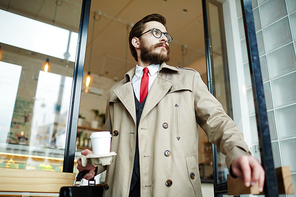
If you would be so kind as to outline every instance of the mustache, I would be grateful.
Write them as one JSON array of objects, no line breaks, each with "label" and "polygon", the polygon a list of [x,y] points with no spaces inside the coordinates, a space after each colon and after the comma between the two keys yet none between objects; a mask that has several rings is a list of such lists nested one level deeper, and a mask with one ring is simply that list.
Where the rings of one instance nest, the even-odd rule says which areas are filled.
[{"label": "mustache", "polygon": [[167,44],[163,42],[164,43],[159,43],[155,44],[154,48],[161,47],[161,46],[165,45],[166,49],[169,50],[169,45],[167,45]]}]

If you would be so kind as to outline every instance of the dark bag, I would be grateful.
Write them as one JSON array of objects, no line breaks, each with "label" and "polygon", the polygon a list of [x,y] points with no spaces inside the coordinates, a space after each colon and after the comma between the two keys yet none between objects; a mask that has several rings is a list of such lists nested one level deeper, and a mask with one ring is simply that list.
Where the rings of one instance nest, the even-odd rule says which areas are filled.
[{"label": "dark bag", "polygon": [[95,185],[95,179],[89,180],[89,184],[90,185],[86,186],[75,185],[80,182],[81,182],[82,178],[88,171],[82,171],[77,175],[75,183],[76,183],[74,186],[66,186],[61,188],[60,191],[59,196],[62,197],[102,197],[104,188],[103,189],[103,185]]}]

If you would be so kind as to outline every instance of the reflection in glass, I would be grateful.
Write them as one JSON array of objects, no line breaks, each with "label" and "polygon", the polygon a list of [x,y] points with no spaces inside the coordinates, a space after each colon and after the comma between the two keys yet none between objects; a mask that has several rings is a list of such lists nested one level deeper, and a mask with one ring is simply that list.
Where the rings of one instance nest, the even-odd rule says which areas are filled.
[{"label": "reflection in glass", "polygon": [[[209,31],[211,43],[211,60],[213,83],[213,94],[219,101],[222,105],[227,114],[232,118],[232,108],[231,95],[229,83],[228,70],[228,65],[226,53],[225,42],[224,27],[222,18],[222,9],[221,4],[214,1],[210,1],[208,4]],[[218,149],[217,154],[217,161],[216,165],[217,169],[217,185],[227,181],[227,177],[228,171],[227,167],[225,163],[225,157]]]},{"label": "reflection in glass", "polygon": [[[5,31],[0,31],[0,42],[13,46],[36,52],[63,59],[65,58],[65,52],[69,53],[69,57],[66,58],[67,60],[74,61],[76,49],[76,43],[78,35],[76,32],[72,32],[65,29],[61,28],[38,21],[25,17],[5,11],[0,9],[0,18],[4,18],[6,19],[1,21],[1,26],[5,27]],[[67,48],[68,44],[72,43],[68,50]]]},{"label": "reflection in glass", "polygon": [[[71,2],[64,2],[57,10],[57,14],[53,23],[53,14],[55,10],[55,0],[45,1],[46,2],[32,1],[18,1],[18,3],[13,2],[8,6],[8,1],[0,1],[0,18],[6,20],[1,20],[0,31],[0,36],[1,48],[3,51],[3,58],[0,64],[0,90],[3,94],[0,99],[0,167],[33,170],[62,171],[65,143],[65,135],[66,125],[70,101],[70,96],[76,49],[79,22],[81,7],[81,1]],[[42,71],[42,65],[47,59],[51,64],[51,72],[46,72]]]},{"label": "reflection in glass", "polygon": [[30,145],[34,145],[38,146],[64,148],[65,144],[65,137],[66,123],[68,112],[69,101],[70,93],[72,82],[72,78],[59,75],[58,74],[48,73],[40,71],[39,76],[37,87],[33,112],[31,133],[31,137]]},{"label": "reflection in glass", "polygon": [[[5,93],[5,96],[0,96],[0,113],[0,126],[0,143],[4,143],[8,140],[6,140],[7,134],[9,132],[12,119],[13,111],[15,103],[21,73],[22,67],[17,65],[6,63],[1,61],[0,64],[0,92]],[[7,112],[5,113],[2,112]]]}]

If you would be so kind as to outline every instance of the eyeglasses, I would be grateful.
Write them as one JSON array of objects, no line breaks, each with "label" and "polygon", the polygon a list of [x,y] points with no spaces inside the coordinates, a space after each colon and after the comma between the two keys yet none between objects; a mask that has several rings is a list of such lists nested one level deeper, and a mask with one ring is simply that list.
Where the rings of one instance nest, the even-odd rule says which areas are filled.
[{"label": "eyeglasses", "polygon": [[163,34],[166,36],[167,40],[168,44],[169,43],[173,40],[172,36],[168,33],[167,32],[163,32],[160,30],[156,28],[152,28],[154,29],[151,29],[143,33],[139,36],[137,37],[140,37],[145,34],[151,31],[153,36],[156,38],[161,38]]}]

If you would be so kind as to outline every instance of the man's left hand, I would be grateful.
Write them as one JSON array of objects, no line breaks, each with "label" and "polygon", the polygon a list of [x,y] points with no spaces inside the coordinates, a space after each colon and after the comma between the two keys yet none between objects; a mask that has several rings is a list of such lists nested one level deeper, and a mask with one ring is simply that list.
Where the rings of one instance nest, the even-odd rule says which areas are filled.
[{"label": "man's left hand", "polygon": [[244,156],[239,157],[234,160],[231,165],[233,174],[243,180],[246,187],[249,187],[250,185],[254,186],[258,180],[259,183],[259,191],[262,192],[263,190],[264,182],[265,178],[265,174],[264,170],[256,157],[248,156],[244,155]]}]

